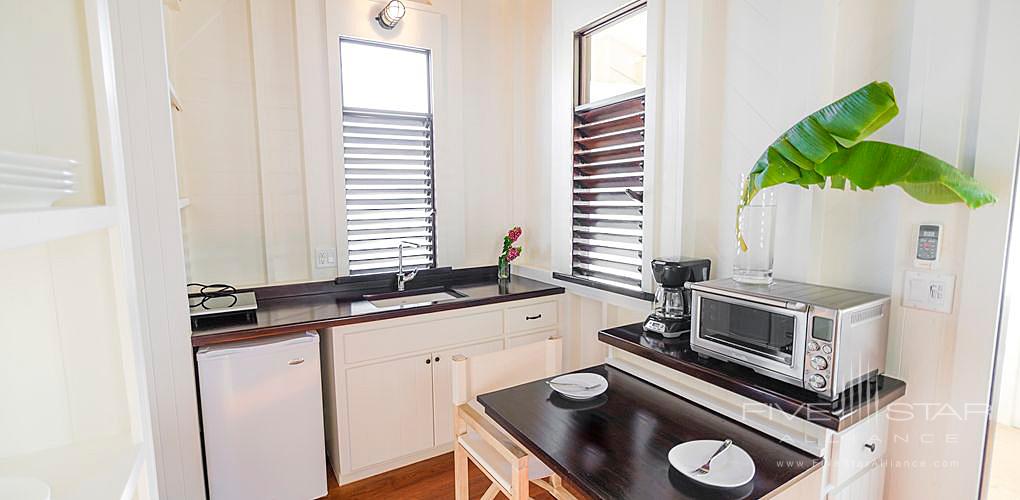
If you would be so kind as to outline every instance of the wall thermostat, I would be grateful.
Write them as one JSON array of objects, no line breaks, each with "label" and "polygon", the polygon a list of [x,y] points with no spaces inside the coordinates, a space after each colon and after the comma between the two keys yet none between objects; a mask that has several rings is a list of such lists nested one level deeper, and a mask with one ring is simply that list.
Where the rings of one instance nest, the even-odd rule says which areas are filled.
[{"label": "wall thermostat", "polygon": [[924,268],[934,268],[940,258],[942,235],[943,230],[942,225],[936,224],[921,224],[918,227],[914,258],[914,266]]}]

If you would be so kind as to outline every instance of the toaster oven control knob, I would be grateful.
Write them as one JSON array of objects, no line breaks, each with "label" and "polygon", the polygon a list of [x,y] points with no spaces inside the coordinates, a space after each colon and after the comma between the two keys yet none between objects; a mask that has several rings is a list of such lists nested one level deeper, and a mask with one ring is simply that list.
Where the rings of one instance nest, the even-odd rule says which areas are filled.
[{"label": "toaster oven control knob", "polygon": [[830,354],[832,353],[832,349],[831,345],[827,345],[829,344],[822,346],[822,352],[826,354]]},{"label": "toaster oven control knob", "polygon": [[808,352],[809,351],[816,351],[820,348],[818,343],[814,341],[810,341],[807,345]]},{"label": "toaster oven control knob", "polygon": [[814,374],[809,377],[809,383],[811,387],[817,390],[821,390],[825,388],[827,383],[825,377],[819,374]]},{"label": "toaster oven control knob", "polygon": [[823,371],[828,368],[828,363],[826,359],[821,356],[814,356],[810,362],[811,366],[816,370]]}]

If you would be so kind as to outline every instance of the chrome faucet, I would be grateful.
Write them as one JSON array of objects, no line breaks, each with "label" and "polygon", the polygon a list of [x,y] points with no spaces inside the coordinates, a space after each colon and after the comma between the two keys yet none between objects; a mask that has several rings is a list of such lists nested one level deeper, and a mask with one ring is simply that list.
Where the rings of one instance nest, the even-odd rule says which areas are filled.
[{"label": "chrome faucet", "polygon": [[422,245],[408,241],[400,241],[398,245],[398,268],[396,276],[397,278],[397,291],[404,291],[406,283],[414,279],[418,270],[418,269],[413,270],[405,274],[403,270],[403,248],[407,247],[414,248],[418,248]]}]

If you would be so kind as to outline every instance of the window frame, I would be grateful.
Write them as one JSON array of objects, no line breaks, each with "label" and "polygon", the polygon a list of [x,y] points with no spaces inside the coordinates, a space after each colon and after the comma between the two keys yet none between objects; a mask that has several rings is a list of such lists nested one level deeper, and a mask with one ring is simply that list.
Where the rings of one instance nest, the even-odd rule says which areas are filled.
[{"label": "window frame", "polygon": [[[648,147],[649,136],[653,135],[650,124],[654,123],[655,112],[644,107],[646,133],[642,158],[644,174],[642,180],[644,194],[641,207],[642,219],[640,225],[642,234],[641,241],[640,291],[599,282],[575,273],[574,233],[574,171],[576,134],[572,133],[569,199],[570,221],[565,242],[569,250],[569,273],[553,272],[553,278],[613,293],[650,301],[654,297],[649,291],[652,281],[647,263],[652,246],[650,240],[653,216],[650,211],[654,197],[651,180],[654,169],[651,165],[654,157],[652,149]],[[622,21],[643,10],[650,13],[647,0],[641,0],[623,6],[593,21],[574,31],[572,43],[572,81],[573,93],[571,99],[571,124],[574,124],[578,113],[621,103],[641,96],[647,101],[652,94],[657,95],[656,89],[649,88],[649,82],[654,81],[655,70],[646,65],[646,86],[594,102],[585,103],[587,95],[587,72],[590,65],[585,61],[588,36]],[[653,59],[653,47],[649,44],[649,65]],[[652,27],[650,21],[646,29],[646,35],[651,35]]]},{"label": "window frame", "polygon": [[[344,116],[348,113],[375,115],[397,119],[404,118],[421,118],[429,124],[427,137],[428,149],[427,171],[429,176],[428,202],[431,212],[428,238],[430,243],[430,264],[419,268],[433,269],[438,267],[438,256],[435,147],[435,106],[433,54],[431,49],[348,36],[340,35],[337,40],[338,68],[337,81],[340,103],[338,130],[338,137],[342,171],[341,175],[344,188],[344,214],[337,214],[338,219],[342,217],[344,221],[344,264],[342,268],[347,270],[349,276],[359,275],[386,274],[390,273],[389,268],[369,273],[356,273],[351,271],[351,247],[348,215],[350,202],[347,198],[347,162],[344,141]],[[420,53],[426,56],[426,75],[428,112],[424,113],[344,106],[343,75],[343,46],[345,42]]]},{"label": "window frame", "polygon": [[582,106],[589,106],[604,103],[608,104],[622,100],[621,96],[631,94],[637,95],[646,91],[648,71],[646,65],[646,83],[645,87],[607,98],[594,102],[586,102],[590,91],[588,77],[590,69],[590,64],[586,64],[586,59],[589,36],[625,20],[631,16],[643,10],[648,12],[647,0],[639,0],[639,1],[626,5],[594,21],[575,31],[573,35],[574,56],[573,60],[574,80],[574,93],[573,102],[575,109]]}]

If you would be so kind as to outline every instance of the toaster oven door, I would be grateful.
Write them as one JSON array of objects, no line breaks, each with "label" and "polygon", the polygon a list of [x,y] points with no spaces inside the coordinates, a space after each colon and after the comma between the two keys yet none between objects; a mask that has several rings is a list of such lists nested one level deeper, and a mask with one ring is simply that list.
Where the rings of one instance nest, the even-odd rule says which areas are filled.
[{"label": "toaster oven door", "polygon": [[711,351],[705,354],[716,354],[725,359],[758,369],[764,368],[779,378],[798,385],[803,384],[803,364],[806,339],[807,312],[738,298],[695,291],[693,298],[692,334],[691,339],[692,346],[699,351]]}]

